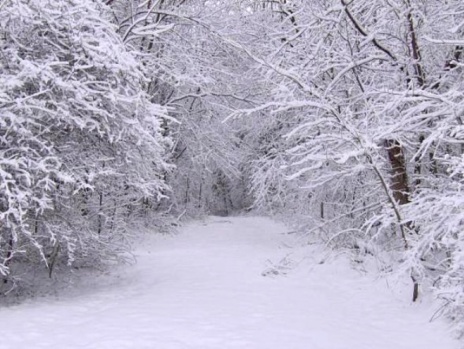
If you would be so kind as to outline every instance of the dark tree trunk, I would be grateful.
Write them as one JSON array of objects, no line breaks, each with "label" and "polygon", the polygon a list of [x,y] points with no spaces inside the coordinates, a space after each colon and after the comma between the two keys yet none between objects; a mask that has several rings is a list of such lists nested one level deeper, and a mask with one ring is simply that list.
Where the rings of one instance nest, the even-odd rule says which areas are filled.
[{"label": "dark tree trunk", "polygon": [[403,150],[401,146],[398,141],[394,140],[386,140],[385,145],[388,155],[389,162],[391,167],[391,180],[390,187],[393,193],[393,196],[397,204],[402,205],[406,204],[410,202],[410,191],[408,182],[408,178],[405,159]]}]

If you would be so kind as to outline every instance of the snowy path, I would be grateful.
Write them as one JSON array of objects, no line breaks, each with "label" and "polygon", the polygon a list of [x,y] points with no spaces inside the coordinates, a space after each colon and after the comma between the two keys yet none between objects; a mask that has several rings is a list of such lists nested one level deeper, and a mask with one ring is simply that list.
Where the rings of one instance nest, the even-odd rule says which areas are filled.
[{"label": "snowy path", "polygon": [[275,277],[264,277],[260,274],[269,266],[266,261],[284,256],[287,252],[281,242],[291,238],[284,227],[263,218],[210,218],[206,222],[189,225],[177,237],[151,237],[138,252],[138,265],[126,269],[117,283],[72,297],[63,297],[58,300],[38,301],[0,310],[0,349],[82,348],[97,349],[226,349],[230,348],[265,349],[459,349],[458,343],[450,339],[443,322],[428,323],[433,309],[423,304],[413,305],[392,293],[385,285],[385,281],[374,282],[352,270],[341,261],[297,269],[285,276]]}]

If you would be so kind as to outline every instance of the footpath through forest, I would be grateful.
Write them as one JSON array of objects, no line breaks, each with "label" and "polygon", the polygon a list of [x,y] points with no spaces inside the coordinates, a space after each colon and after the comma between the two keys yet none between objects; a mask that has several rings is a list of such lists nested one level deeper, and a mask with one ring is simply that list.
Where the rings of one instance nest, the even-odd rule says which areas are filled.
[{"label": "footpath through forest", "polygon": [[452,340],[443,321],[429,321],[435,309],[429,303],[411,304],[408,296],[384,280],[375,280],[352,269],[343,257],[320,263],[323,254],[313,254],[304,259],[292,255],[292,249],[288,248],[294,238],[284,226],[265,218],[248,217],[226,218],[215,217],[190,224],[173,236],[150,236],[136,252],[138,264],[118,270],[118,276],[106,277],[110,281],[85,288],[81,286],[71,294],[34,300],[21,305],[0,309],[0,349],[82,348],[95,349],[235,349],[460,349],[459,342]]}]

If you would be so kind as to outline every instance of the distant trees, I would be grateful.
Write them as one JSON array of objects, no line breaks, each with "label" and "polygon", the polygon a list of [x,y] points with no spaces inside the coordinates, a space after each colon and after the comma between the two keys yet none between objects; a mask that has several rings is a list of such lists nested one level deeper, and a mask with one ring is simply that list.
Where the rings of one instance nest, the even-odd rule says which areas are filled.
[{"label": "distant trees", "polygon": [[223,121],[233,107],[250,104],[248,81],[243,75],[246,59],[239,52],[219,39],[216,31],[220,26],[222,31],[230,33],[237,21],[232,15],[232,9],[237,5],[233,2],[220,4],[197,1],[129,1],[115,0],[110,5],[119,26],[118,31],[143,65],[149,82],[146,86],[146,91],[152,100],[168,108],[176,121],[165,122],[163,131],[174,140],[167,160],[178,168],[166,178],[168,184],[173,187],[167,209],[175,215],[193,215],[205,213],[229,213],[244,206],[245,187],[239,167],[247,150],[241,139],[241,129]]}]

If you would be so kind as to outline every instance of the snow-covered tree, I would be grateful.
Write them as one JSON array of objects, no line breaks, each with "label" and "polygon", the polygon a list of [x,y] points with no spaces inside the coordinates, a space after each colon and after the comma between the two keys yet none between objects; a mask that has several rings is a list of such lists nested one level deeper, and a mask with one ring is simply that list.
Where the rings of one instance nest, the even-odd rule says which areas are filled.
[{"label": "snow-covered tree", "polygon": [[[413,299],[417,298],[419,285],[437,277],[437,261],[449,267],[454,260],[453,275],[439,280],[456,280],[460,238],[455,224],[461,220],[449,212],[458,212],[460,160],[462,152],[459,136],[462,96],[462,22],[458,19],[463,7],[459,2],[448,2],[445,7],[434,2],[404,1],[319,1],[312,2],[288,1],[266,2],[250,11],[246,21],[254,23],[255,29],[252,42],[239,41],[230,36],[224,40],[239,48],[261,66],[262,86],[274,86],[273,92],[260,105],[235,111],[230,116],[268,115],[269,120],[258,131],[275,124],[264,153],[257,152],[252,187],[257,199],[263,202],[280,199],[283,210],[288,209],[287,197],[314,218],[319,217],[320,224],[312,222],[311,231],[318,231],[327,242],[341,244],[348,247],[388,251],[392,258],[403,263],[401,269],[410,275],[414,283]],[[289,179],[298,185],[287,185],[284,179]]]},{"label": "snow-covered tree", "polygon": [[105,6],[89,0],[70,0],[50,1],[5,1],[0,11],[0,84],[0,272],[7,281],[14,277],[14,264],[31,264],[43,262],[51,273],[54,265],[59,261],[78,264],[95,264],[105,257],[117,256],[124,245],[124,227],[119,224],[148,200],[158,201],[167,193],[162,175],[167,171],[163,155],[167,142],[161,133],[161,125],[167,113],[164,108],[152,102],[144,91],[146,82],[142,66],[126,48],[111,21],[110,13]]}]

